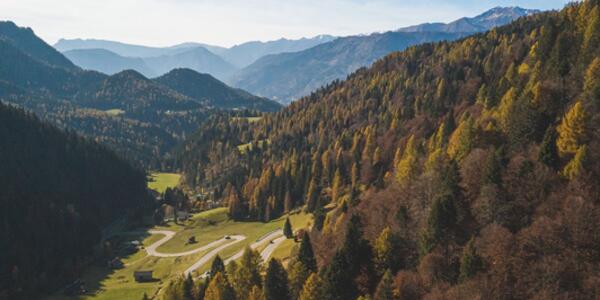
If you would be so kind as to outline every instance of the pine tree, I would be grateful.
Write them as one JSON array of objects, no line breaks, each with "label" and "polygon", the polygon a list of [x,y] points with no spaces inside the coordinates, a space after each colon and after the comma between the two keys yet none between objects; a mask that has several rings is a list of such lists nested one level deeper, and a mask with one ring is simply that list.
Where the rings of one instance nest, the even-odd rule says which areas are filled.
[{"label": "pine tree", "polygon": [[591,12],[587,18],[588,25],[584,33],[584,37],[583,46],[585,58],[589,59],[595,57],[600,46],[600,8],[595,5]]},{"label": "pine tree", "polygon": [[293,238],[293,232],[292,227],[289,218],[289,216],[286,220],[284,224],[283,233],[288,239]]},{"label": "pine tree", "polygon": [[235,295],[227,279],[221,272],[214,274],[214,275],[208,286],[206,290],[204,300],[235,300]]},{"label": "pine tree", "polygon": [[239,262],[239,265],[235,274],[229,274],[234,278],[231,282],[236,295],[239,297],[245,297],[251,290],[253,286],[259,286],[262,284],[261,269],[262,260],[260,254],[254,250],[247,246]]},{"label": "pine tree", "polygon": [[460,265],[460,274],[459,281],[465,281],[474,276],[477,272],[481,270],[482,266],[482,261],[476,251],[474,243],[474,239],[471,239],[467,244],[463,250],[463,254],[461,258]]},{"label": "pine tree", "polygon": [[303,286],[309,275],[311,274],[309,270],[305,267],[303,263],[298,260],[292,260],[288,265],[288,276],[290,289],[291,299],[297,299],[299,295],[302,291]]},{"label": "pine tree", "polygon": [[310,235],[306,232],[303,236],[300,246],[298,256],[298,260],[305,266],[308,271],[313,272],[317,272],[317,262],[315,257],[310,239]]},{"label": "pine tree", "polygon": [[454,200],[450,195],[444,195],[435,200],[432,207],[427,220],[427,226],[421,240],[421,255],[426,255],[437,245],[444,239],[450,239],[449,235],[455,224],[456,220],[456,212]]},{"label": "pine tree", "polygon": [[564,168],[562,172],[563,176],[571,180],[572,180],[582,175],[585,170],[586,163],[588,159],[587,146],[584,145],[580,147],[576,154],[573,158]]},{"label": "pine tree", "polygon": [[396,166],[396,175],[397,179],[400,184],[406,184],[412,179],[416,176],[417,168],[418,167],[417,162],[418,154],[417,145],[413,134],[409,139],[405,147],[402,157]]},{"label": "pine tree", "polygon": [[589,66],[585,74],[584,85],[584,90],[583,92],[587,101],[595,105],[596,110],[600,105],[600,58],[595,58]]},{"label": "pine tree", "polygon": [[462,161],[469,153],[476,143],[475,142],[476,135],[475,124],[473,118],[469,116],[466,116],[453,133],[450,138],[447,151],[449,156],[454,159],[458,161]]},{"label": "pine tree", "polygon": [[245,296],[238,297],[238,299],[255,300],[264,300],[265,298],[263,292],[260,287],[255,285],[256,286],[253,286],[249,293],[248,292],[247,297]]},{"label": "pine tree", "polygon": [[393,284],[392,275],[390,270],[386,270],[381,280],[378,285],[373,299],[376,300],[392,300],[394,299],[393,292]]},{"label": "pine tree", "polygon": [[306,210],[309,212],[314,212],[315,209],[317,205],[318,197],[319,193],[317,183],[315,179],[316,178],[312,178],[307,192],[306,201]]},{"label": "pine tree", "polygon": [[146,293],[144,293],[142,299],[143,300],[150,300]]},{"label": "pine tree", "polygon": [[185,280],[184,285],[184,299],[189,300],[193,299],[193,296],[194,282],[190,272],[188,275]]},{"label": "pine tree", "polygon": [[326,299],[324,288],[324,283],[320,276],[316,273],[312,273],[308,278],[304,284],[302,290],[298,299],[301,300],[319,300]]},{"label": "pine tree", "polygon": [[399,255],[395,240],[390,228],[386,227],[380,234],[376,240],[375,240],[373,249],[375,266],[378,274],[382,275],[387,269],[397,270],[398,266]]},{"label": "pine tree", "polygon": [[210,272],[211,276],[215,276],[213,275],[219,273],[225,274],[225,268],[223,260],[222,260],[218,254],[217,254],[213,260]]},{"label": "pine tree", "polygon": [[269,262],[266,272],[264,283],[264,294],[266,300],[275,300],[288,299],[290,294],[289,289],[287,275],[286,271],[277,259],[272,258]]},{"label": "pine tree", "polygon": [[551,125],[546,131],[543,139],[541,144],[538,156],[538,160],[544,164],[552,168],[556,168],[559,162],[558,151],[556,147],[556,131]]},{"label": "pine tree", "polygon": [[558,134],[557,147],[561,156],[564,156],[570,154],[575,154],[578,150],[587,140],[587,116],[584,110],[581,102],[577,102],[564,117],[557,129]]},{"label": "pine tree", "polygon": [[500,158],[498,152],[493,148],[492,148],[489,154],[484,167],[483,174],[483,184],[494,184],[501,187],[502,181],[501,173],[502,167]]},{"label": "pine tree", "polygon": [[332,199],[333,203],[337,203],[340,199],[342,186],[343,185],[341,175],[339,169],[335,171],[335,174],[332,186]]}]

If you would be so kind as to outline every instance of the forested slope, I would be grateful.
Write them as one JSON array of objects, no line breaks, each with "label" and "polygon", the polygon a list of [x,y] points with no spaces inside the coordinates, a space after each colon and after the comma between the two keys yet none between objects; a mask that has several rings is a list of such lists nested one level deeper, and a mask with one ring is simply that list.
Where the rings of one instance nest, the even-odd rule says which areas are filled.
[{"label": "forested slope", "polygon": [[71,133],[65,133],[20,110],[0,104],[0,180],[1,184],[0,195],[0,237],[0,299],[34,299],[41,293],[50,291],[75,278],[81,267],[88,263],[93,249],[100,241],[101,230],[110,223],[122,217],[131,216],[150,205],[144,172],[138,170],[103,147]]},{"label": "forested slope", "polygon": [[[255,123],[219,116],[207,123],[179,156],[187,183],[192,186],[211,184],[222,193],[233,218],[269,220],[294,207],[302,205],[315,214],[316,223],[310,235],[321,271],[305,284],[324,299],[354,299],[360,295],[393,295],[398,299],[433,298],[527,299],[534,298],[592,299],[599,293],[600,247],[599,166],[600,54],[600,6],[596,0],[570,5],[560,12],[550,12],[523,18],[507,26],[457,41],[421,45],[387,56],[368,69],[359,70],[344,81],[338,81]],[[249,143],[254,146],[243,152],[236,146]]]}]

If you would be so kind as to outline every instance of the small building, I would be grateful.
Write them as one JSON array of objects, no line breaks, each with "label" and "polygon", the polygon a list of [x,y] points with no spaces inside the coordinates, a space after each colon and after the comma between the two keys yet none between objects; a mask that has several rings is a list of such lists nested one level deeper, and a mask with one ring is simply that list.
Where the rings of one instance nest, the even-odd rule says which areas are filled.
[{"label": "small building", "polygon": [[135,271],[134,273],[134,277],[136,282],[148,282],[153,281],[153,271]]}]

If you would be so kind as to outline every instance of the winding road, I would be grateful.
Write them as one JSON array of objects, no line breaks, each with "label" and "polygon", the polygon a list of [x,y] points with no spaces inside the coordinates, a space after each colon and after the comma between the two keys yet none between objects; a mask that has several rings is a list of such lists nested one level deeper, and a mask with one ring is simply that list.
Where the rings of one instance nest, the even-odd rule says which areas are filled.
[{"label": "winding road", "polygon": [[[214,248],[214,249],[204,255],[194,264],[184,271],[184,275],[186,276],[208,263],[222,250],[246,239],[245,235],[232,235],[227,238],[225,237],[195,249],[183,252],[175,253],[164,253],[157,251],[157,248],[166,243],[176,235],[176,232],[167,230],[151,230],[147,233],[164,235],[164,237],[145,248],[148,255],[158,257],[177,257],[190,255],[205,251]],[[250,249],[256,249],[270,242],[261,252],[261,257],[265,263],[278,246],[286,239],[281,229],[278,229],[263,236],[250,245]],[[227,264],[242,257],[244,250],[241,250],[223,262]]]}]

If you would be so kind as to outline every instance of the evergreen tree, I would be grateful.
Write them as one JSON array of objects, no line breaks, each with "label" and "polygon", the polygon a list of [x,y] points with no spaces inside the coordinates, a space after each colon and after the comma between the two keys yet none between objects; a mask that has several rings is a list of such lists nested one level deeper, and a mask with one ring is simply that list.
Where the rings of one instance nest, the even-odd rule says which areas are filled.
[{"label": "evergreen tree", "polygon": [[474,243],[474,239],[471,239],[467,244],[463,250],[463,254],[460,261],[460,278],[459,276],[460,281],[465,281],[474,276],[477,272],[481,270],[482,266],[482,261],[476,251]]},{"label": "evergreen tree", "polygon": [[306,210],[309,212],[314,212],[314,211],[317,206],[318,199],[319,195],[318,187],[315,178],[313,178],[310,182],[306,198]]},{"label": "evergreen tree", "polygon": [[260,287],[255,285],[252,288],[247,296],[248,297],[242,296],[243,297],[238,297],[238,299],[255,300],[264,300],[265,298],[263,292]]},{"label": "evergreen tree", "polygon": [[557,129],[558,134],[557,147],[561,156],[564,156],[570,154],[574,154],[578,151],[579,147],[587,141],[587,116],[581,102],[577,102],[564,117]]},{"label": "evergreen tree", "polygon": [[283,233],[288,239],[293,238],[293,230],[290,221],[288,216],[284,224]]},{"label": "evergreen tree", "polygon": [[219,272],[214,275],[208,286],[206,290],[204,300],[235,300],[235,295],[228,281],[224,275]]},{"label": "evergreen tree", "polygon": [[335,173],[332,186],[332,202],[334,203],[338,203],[340,199],[341,193],[342,187],[343,189],[343,184],[340,171],[339,172],[339,168]]},{"label": "evergreen tree", "polygon": [[143,300],[150,300],[146,293],[144,293],[142,299]]},{"label": "evergreen tree", "polygon": [[185,280],[183,288],[184,288],[184,299],[189,300],[193,299],[193,296],[194,282],[190,272],[188,275]]},{"label": "evergreen tree", "polygon": [[497,151],[493,147],[489,154],[484,167],[483,182],[485,184],[494,184],[497,186],[501,186],[502,182],[501,170],[502,170],[501,160]]},{"label": "evergreen tree", "polygon": [[421,240],[421,255],[427,254],[444,239],[450,239],[449,235],[454,227],[456,220],[456,212],[453,198],[448,195],[444,195],[435,200],[432,207],[427,220],[427,226]]},{"label": "evergreen tree", "polygon": [[563,176],[571,180],[576,178],[583,174],[588,158],[587,149],[586,145],[580,147],[575,156],[571,160],[564,168],[562,172]]},{"label": "evergreen tree", "polygon": [[556,168],[559,162],[558,152],[556,146],[556,131],[550,126],[546,131],[540,147],[538,158],[539,161],[552,168]]},{"label": "evergreen tree", "polygon": [[397,179],[400,184],[407,184],[412,179],[416,176],[418,159],[418,150],[414,135],[412,135],[409,139],[405,147],[405,149],[400,160],[398,162],[396,166],[396,173]]},{"label": "evergreen tree", "polygon": [[476,135],[475,124],[473,118],[470,116],[466,116],[453,133],[450,138],[447,151],[449,156],[454,159],[458,161],[462,161],[469,153],[476,143],[475,141]]},{"label": "evergreen tree", "polygon": [[304,284],[302,290],[298,299],[301,300],[318,300],[327,299],[324,288],[324,283],[320,276],[316,273],[312,273],[308,278]]},{"label": "evergreen tree", "polygon": [[310,272],[303,263],[298,260],[292,260],[288,265],[288,275],[290,290],[290,294],[292,299],[297,299],[299,295],[302,291],[303,286],[308,277],[311,273]]},{"label": "evergreen tree", "polygon": [[219,273],[225,274],[225,268],[223,260],[222,260],[218,254],[217,254],[213,260],[210,272],[211,276],[215,276],[213,275]]},{"label": "evergreen tree", "polygon": [[600,104],[600,58],[595,58],[592,62],[587,69],[585,76],[584,83],[584,88],[583,93],[587,101],[593,104],[596,110],[599,108]]},{"label": "evergreen tree", "polygon": [[317,272],[317,262],[315,257],[310,239],[310,235],[306,232],[303,236],[300,246],[298,256],[298,260],[306,267],[308,271],[313,272]]},{"label": "evergreen tree", "polygon": [[264,283],[264,294],[266,300],[275,300],[288,299],[290,294],[289,289],[287,275],[286,271],[277,259],[272,258],[269,262],[266,272]]},{"label": "evergreen tree", "polygon": [[393,292],[393,284],[392,275],[390,270],[386,270],[381,280],[378,285],[375,293],[373,299],[376,300],[392,300],[394,299]]},{"label": "evergreen tree", "polygon": [[375,267],[379,275],[381,275],[387,270],[397,270],[399,267],[399,260],[401,259],[397,243],[389,227],[386,227],[380,234],[374,243],[374,247],[373,247]]}]

